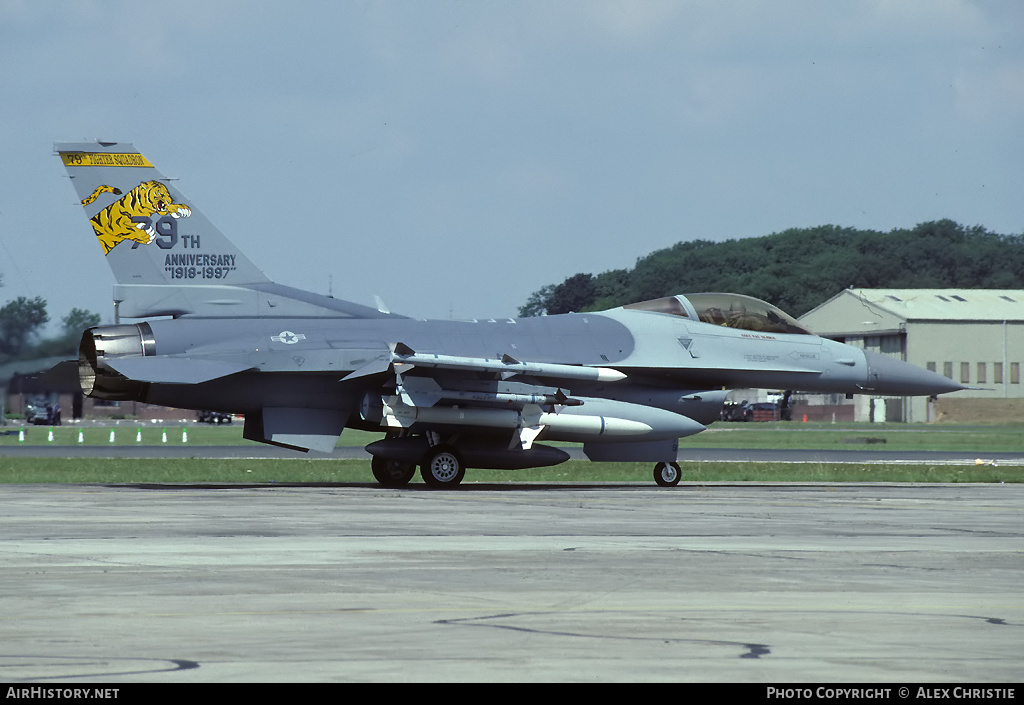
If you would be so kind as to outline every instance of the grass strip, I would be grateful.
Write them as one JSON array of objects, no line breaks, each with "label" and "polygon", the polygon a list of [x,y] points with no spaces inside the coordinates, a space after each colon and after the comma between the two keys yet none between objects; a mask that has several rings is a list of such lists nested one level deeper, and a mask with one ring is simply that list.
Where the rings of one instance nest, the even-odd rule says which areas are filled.
[{"label": "grass strip", "polygon": [[[959,426],[890,424],[852,424],[840,426],[818,423],[721,423],[696,436],[682,440],[681,447],[704,448],[806,449],[815,450],[846,449],[905,451],[909,450],[960,451],[981,456],[993,452],[1024,452],[1024,425]],[[0,433],[0,447],[20,445],[89,446],[187,445],[191,446],[252,444],[242,438],[241,423],[223,426],[138,423],[125,422],[115,426],[72,425],[55,427],[39,426],[5,426]],[[348,429],[339,438],[338,446],[360,447],[382,438],[384,434]],[[24,438],[19,437],[24,428]]]}]

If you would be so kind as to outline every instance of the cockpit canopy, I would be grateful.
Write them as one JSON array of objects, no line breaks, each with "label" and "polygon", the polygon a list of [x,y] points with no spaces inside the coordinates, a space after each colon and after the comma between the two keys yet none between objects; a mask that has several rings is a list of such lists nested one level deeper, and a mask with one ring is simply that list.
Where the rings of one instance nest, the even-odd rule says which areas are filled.
[{"label": "cockpit canopy", "polygon": [[759,332],[811,335],[809,330],[783,311],[768,303],[746,295],[727,293],[698,293],[672,296],[626,305],[622,308],[674,315],[728,327]]}]

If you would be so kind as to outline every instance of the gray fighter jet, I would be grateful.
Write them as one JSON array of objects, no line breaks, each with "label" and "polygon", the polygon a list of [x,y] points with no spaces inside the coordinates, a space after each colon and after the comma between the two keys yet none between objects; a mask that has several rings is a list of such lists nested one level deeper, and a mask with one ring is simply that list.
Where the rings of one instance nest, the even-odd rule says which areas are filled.
[{"label": "gray fighter jet", "polygon": [[962,389],[960,384],[912,365],[816,336],[778,308],[747,296],[716,293],[672,296],[600,312],[477,321],[419,320],[273,283],[130,144],[96,143],[55,145],[117,281],[113,293],[118,319],[152,319],[85,330],[80,346],[79,377],[83,391],[92,397],[245,414],[244,438],[303,451],[331,452],[345,427],[383,432],[386,437],[367,446],[374,476],[386,487],[409,483],[418,465],[424,482],[436,488],[459,485],[467,467],[512,469],[555,465],[569,458],[565,451],[539,441],[579,441],[590,460],[655,462],[655,482],[668,487],[679,482],[678,439],[698,433],[718,417],[728,388],[761,388],[849,394],[933,395]]}]

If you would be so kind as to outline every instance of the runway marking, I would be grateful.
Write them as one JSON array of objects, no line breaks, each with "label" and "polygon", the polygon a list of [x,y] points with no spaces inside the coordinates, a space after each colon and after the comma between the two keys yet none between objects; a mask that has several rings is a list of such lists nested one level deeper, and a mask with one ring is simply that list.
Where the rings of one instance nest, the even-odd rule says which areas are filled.
[{"label": "runway marking", "polygon": [[[563,612],[525,612],[501,614],[481,617],[439,620],[434,623],[443,625],[493,628],[540,635],[592,639],[629,641],[634,642],[655,642],[663,644],[673,643],[748,649],[738,657],[756,659],[771,653],[768,645],[735,641],[684,638],[664,636],[629,636],[594,634],[575,632],[550,630],[510,625],[476,623],[484,620],[503,619],[530,616],[547,616],[568,614]],[[579,612],[571,611],[571,615],[582,614]],[[607,613],[605,609],[600,613]]]},{"label": "runway marking", "polygon": [[[0,675],[12,682],[29,682],[83,678],[94,679],[100,682],[104,679],[115,677],[147,675],[197,669],[201,666],[195,661],[184,659],[167,659],[136,657],[102,657],[38,655],[10,655],[0,654]],[[127,665],[132,662],[172,664],[170,667],[139,668],[134,670],[101,670],[101,665],[116,666]],[[54,671],[53,675],[21,675],[17,669],[30,672]],[[67,673],[71,669],[81,670],[94,663],[97,669],[81,673]]]}]

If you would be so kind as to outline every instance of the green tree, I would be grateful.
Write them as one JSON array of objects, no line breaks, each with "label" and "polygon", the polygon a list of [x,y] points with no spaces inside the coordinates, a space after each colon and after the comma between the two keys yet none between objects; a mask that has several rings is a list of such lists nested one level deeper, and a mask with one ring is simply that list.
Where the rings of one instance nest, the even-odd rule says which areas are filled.
[{"label": "green tree", "polygon": [[83,331],[88,328],[99,325],[101,321],[100,315],[84,309],[74,308],[61,319],[61,334],[53,340],[44,341],[38,347],[40,354],[45,356],[66,355],[73,355],[77,352]]},{"label": "green tree", "polygon": [[548,302],[547,313],[554,314],[583,311],[595,301],[597,290],[593,275],[580,273],[570,277],[554,288]]},{"label": "green tree", "polygon": [[10,357],[15,357],[22,354],[27,350],[30,340],[37,335],[40,328],[48,322],[49,316],[46,310],[46,301],[39,297],[30,300],[23,296],[9,302],[0,309],[0,352]]},{"label": "green tree", "polygon": [[87,310],[77,308],[73,308],[61,321],[63,336],[73,338],[77,340],[85,329],[98,326],[101,319],[100,315]]},{"label": "green tree", "polygon": [[847,288],[1024,288],[1024,235],[997,235],[980,226],[965,227],[951,220],[939,220],[885,233],[826,225],[810,228],[792,229],[758,238],[713,242],[699,239],[680,243],[640,258],[631,270],[614,270],[597,276],[577,274],[558,285],[547,285],[530,298],[530,314],[603,309],[673,294],[718,291],[751,295],[777,305],[793,315],[801,315]]},{"label": "green tree", "polygon": [[532,294],[525,305],[519,308],[519,315],[523,317],[532,317],[544,315],[548,312],[551,297],[555,289],[555,284],[548,284]]}]

